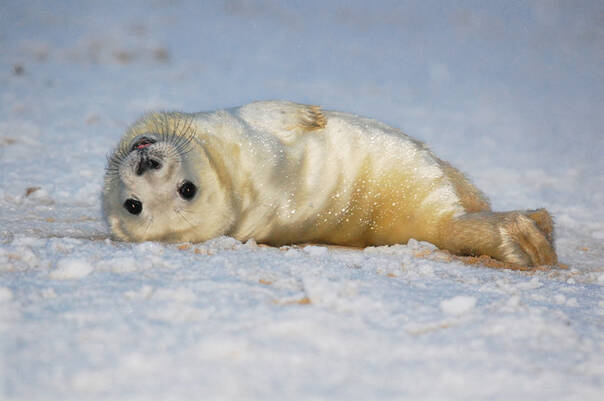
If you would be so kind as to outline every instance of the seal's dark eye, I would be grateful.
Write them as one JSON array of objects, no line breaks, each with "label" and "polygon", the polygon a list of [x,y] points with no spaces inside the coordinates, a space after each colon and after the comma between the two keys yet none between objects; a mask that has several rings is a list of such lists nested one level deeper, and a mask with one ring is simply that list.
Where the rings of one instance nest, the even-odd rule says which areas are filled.
[{"label": "seal's dark eye", "polygon": [[188,200],[192,199],[195,196],[196,192],[196,186],[192,183],[189,181],[185,181],[178,189],[178,191],[181,197]]},{"label": "seal's dark eye", "polygon": [[123,205],[126,210],[130,213],[134,215],[138,215],[142,212],[142,208],[143,206],[141,202],[135,199],[130,198],[125,201]]}]

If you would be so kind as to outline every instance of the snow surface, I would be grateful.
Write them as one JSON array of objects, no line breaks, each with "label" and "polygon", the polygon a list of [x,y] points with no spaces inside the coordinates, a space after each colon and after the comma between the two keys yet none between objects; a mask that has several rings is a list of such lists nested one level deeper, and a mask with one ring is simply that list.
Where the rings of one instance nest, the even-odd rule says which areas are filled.
[{"label": "snow surface", "polygon": [[[604,106],[604,4],[600,1],[485,2],[481,1],[282,2],[233,0],[225,2],[151,1],[1,1],[0,15],[0,400],[162,399],[306,400],[319,399],[475,400],[601,400],[604,396]],[[206,110],[234,106],[258,99],[287,99],[379,118],[428,143],[435,152],[463,170],[490,196],[496,210],[546,207],[556,216],[558,256],[570,268],[532,273],[490,269],[449,260],[426,243],[354,250],[317,246],[272,248],[221,237],[202,244],[117,243],[110,240],[100,217],[100,194],[105,158],[130,122],[150,109]]]}]

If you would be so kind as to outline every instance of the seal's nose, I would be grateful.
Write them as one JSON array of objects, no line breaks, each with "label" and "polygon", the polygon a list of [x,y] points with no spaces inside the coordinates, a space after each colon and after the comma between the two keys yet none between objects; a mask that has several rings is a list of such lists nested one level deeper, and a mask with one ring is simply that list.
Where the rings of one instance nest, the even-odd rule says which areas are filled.
[{"label": "seal's nose", "polygon": [[140,176],[150,169],[157,170],[161,169],[162,165],[159,161],[151,158],[146,154],[143,153],[141,156],[139,161],[136,167],[136,175]]}]

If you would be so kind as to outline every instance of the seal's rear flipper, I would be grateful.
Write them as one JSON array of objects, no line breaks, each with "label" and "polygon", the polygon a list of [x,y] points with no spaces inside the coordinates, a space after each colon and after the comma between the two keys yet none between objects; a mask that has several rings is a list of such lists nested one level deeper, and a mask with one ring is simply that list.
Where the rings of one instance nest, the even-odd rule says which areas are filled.
[{"label": "seal's rear flipper", "polygon": [[505,262],[528,266],[554,265],[558,262],[553,242],[553,224],[550,214],[544,209],[529,211],[497,212],[487,212],[468,213],[459,217],[445,220],[441,226],[441,247],[449,250],[459,255],[487,255]]}]

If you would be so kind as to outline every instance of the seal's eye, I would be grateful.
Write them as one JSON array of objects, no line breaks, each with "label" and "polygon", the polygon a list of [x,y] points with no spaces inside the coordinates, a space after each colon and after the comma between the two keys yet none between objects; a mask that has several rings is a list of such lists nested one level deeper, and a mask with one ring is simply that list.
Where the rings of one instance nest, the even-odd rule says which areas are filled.
[{"label": "seal's eye", "polygon": [[125,201],[123,205],[126,210],[130,213],[134,215],[138,215],[142,212],[142,208],[143,206],[141,202],[135,199],[130,198]]},{"label": "seal's eye", "polygon": [[178,189],[178,191],[181,197],[187,200],[191,199],[195,196],[196,192],[196,186],[192,183],[189,181],[185,181]]}]

